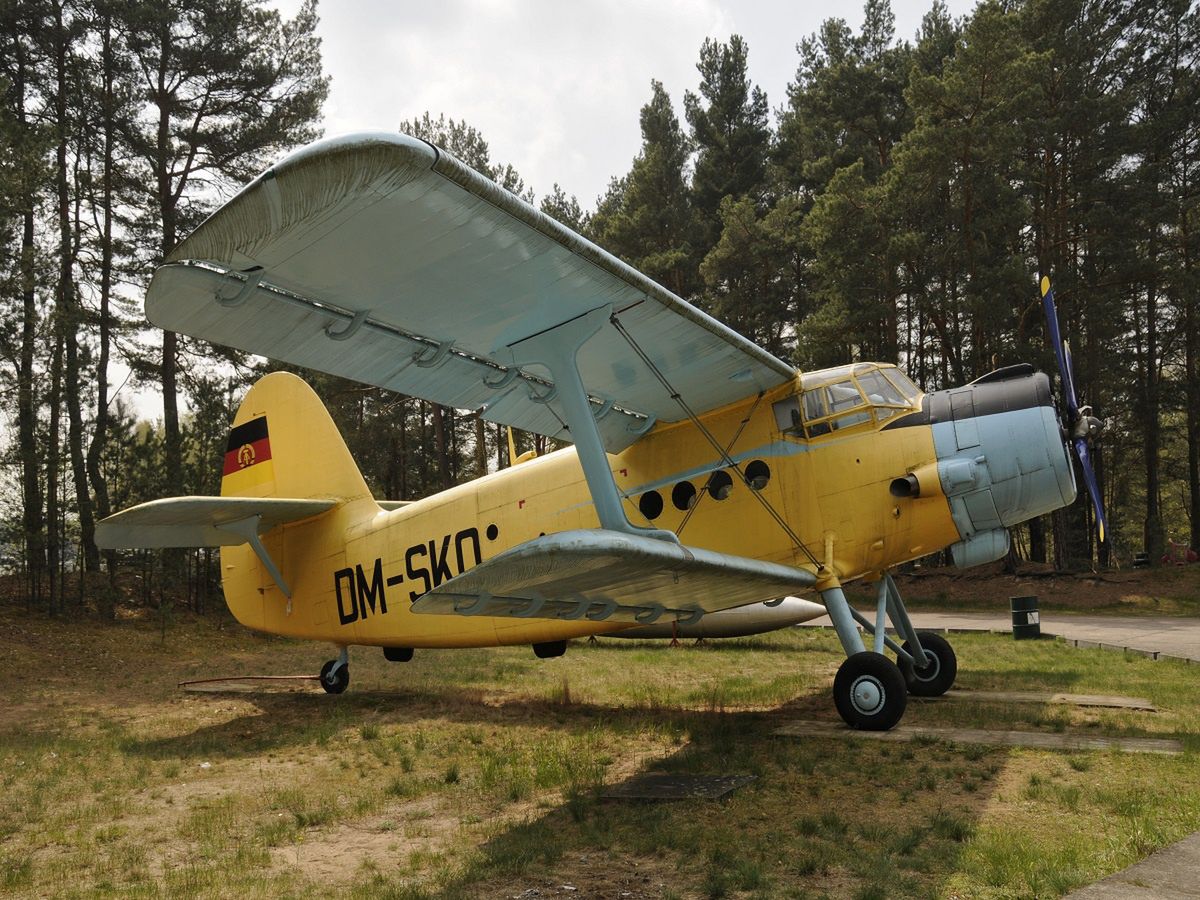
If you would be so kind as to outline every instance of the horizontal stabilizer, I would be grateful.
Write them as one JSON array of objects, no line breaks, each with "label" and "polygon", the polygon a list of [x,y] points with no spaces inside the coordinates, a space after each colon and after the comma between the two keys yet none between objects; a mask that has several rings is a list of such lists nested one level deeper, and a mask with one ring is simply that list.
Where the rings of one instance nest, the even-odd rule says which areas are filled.
[{"label": "horizontal stabilizer", "polygon": [[249,534],[262,534],[279,525],[315,516],[335,506],[338,501],[330,500],[192,496],[156,500],[123,510],[97,523],[95,534],[97,546],[103,549],[235,546],[251,542]]},{"label": "horizontal stabilizer", "polygon": [[804,570],[602,529],[561,532],[541,537],[513,548],[445,582],[414,602],[412,612],[528,618],[581,619],[649,624],[656,621],[695,622],[705,613],[777,598],[813,584],[816,576]]}]

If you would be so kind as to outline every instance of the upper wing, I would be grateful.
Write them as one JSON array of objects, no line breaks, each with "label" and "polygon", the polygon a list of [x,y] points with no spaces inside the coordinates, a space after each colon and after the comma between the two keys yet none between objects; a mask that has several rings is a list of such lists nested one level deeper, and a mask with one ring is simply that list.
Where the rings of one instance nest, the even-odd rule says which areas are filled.
[{"label": "upper wing", "polygon": [[[569,440],[549,375],[539,370],[507,370],[502,362],[506,347],[601,307],[608,307],[695,412],[702,413],[793,378],[792,368],[427,142],[395,134],[364,134],[313,143],[271,167],[181,242],[152,280],[145,307],[152,323],[172,330],[460,408],[483,409],[486,419]],[[605,326],[578,354],[579,371],[591,396],[606,449],[616,453],[658,422],[681,419],[681,409],[614,326]]]}]

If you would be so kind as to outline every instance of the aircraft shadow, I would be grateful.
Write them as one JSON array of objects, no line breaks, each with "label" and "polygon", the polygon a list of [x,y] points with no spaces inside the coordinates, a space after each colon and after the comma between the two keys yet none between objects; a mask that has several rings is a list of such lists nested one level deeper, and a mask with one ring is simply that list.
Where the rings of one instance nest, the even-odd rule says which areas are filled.
[{"label": "aircraft shadow", "polygon": [[[868,894],[874,885],[882,896],[936,894],[957,869],[960,856],[997,789],[998,777],[1016,750],[959,745],[931,738],[900,745],[839,734],[794,738],[775,736],[777,727],[798,719],[837,722],[824,681],[772,709],[723,711],[672,706],[614,705],[522,697],[499,698],[477,687],[358,689],[336,697],[316,692],[241,692],[253,711],[176,736],[128,742],[126,751],[152,758],[246,758],[289,747],[312,744],[363,722],[399,726],[429,718],[481,727],[523,724],[581,734],[601,725],[618,733],[636,733],[652,721],[686,737],[680,748],[635,769],[623,768],[621,778],[648,773],[755,775],[758,780],[721,800],[656,802],[600,799],[596,785],[570,786],[552,807],[543,796],[535,815],[492,831],[468,866],[439,892],[447,896],[508,895],[565,884],[613,887],[595,895],[636,898],[697,891],[715,896],[751,891],[767,895],[787,884],[841,896],[852,883]],[[943,717],[937,707],[959,701],[910,702],[905,724],[937,724]],[[406,877],[379,867],[380,890],[401,886]],[[1082,678],[1075,673],[1059,673],[1047,691],[1067,689]],[[1004,672],[972,669],[972,683],[994,683]],[[1021,704],[1029,713],[1053,715],[1052,703]]]},{"label": "aircraft shadow", "polygon": [[[509,826],[479,845],[480,857],[440,893],[445,896],[525,896],[541,890],[554,897],[558,886],[568,882],[584,895],[636,898],[667,896],[885,896],[938,894],[985,812],[1013,750],[1002,748],[963,748],[941,741],[894,744],[842,735],[788,738],[775,735],[776,728],[794,719],[831,719],[827,687],[823,686],[766,712],[675,712],[687,726],[687,742],[677,751],[644,765],[632,774],[755,775],[756,781],[719,800],[604,800],[597,790],[564,790],[563,802],[533,817]],[[920,720],[920,707],[913,705],[909,717]]]},{"label": "aircraft shadow", "polygon": [[[688,729],[715,715],[762,717],[762,712],[720,713],[661,706],[616,706],[574,701],[568,704],[540,698],[512,698],[496,700],[482,690],[457,688],[442,690],[356,690],[336,697],[319,691],[283,692],[212,691],[214,699],[245,698],[256,711],[170,737],[125,740],[125,751],[153,758],[209,758],[215,750],[227,758],[245,757],[307,743],[364,719],[378,725],[402,725],[426,718],[472,725],[504,725],[520,722],[571,730],[591,727],[599,720],[622,729],[653,718]],[[817,705],[828,707],[824,691],[816,691]]]}]

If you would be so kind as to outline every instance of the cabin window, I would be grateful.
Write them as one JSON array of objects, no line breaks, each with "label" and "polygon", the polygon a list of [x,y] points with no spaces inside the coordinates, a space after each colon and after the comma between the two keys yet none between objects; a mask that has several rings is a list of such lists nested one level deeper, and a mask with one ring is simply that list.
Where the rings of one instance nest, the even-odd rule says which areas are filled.
[{"label": "cabin window", "polygon": [[761,491],[766,487],[770,479],[771,473],[767,464],[761,460],[753,460],[746,466],[745,473],[746,480],[750,488],[755,491]]},{"label": "cabin window", "polygon": [[899,412],[909,410],[909,403],[898,387],[885,377],[881,371],[873,371],[858,377],[859,386],[864,391],[871,406],[875,408],[876,421],[884,421]]},{"label": "cabin window", "polygon": [[910,401],[914,400],[919,396],[921,392],[914,383],[902,372],[899,369],[892,368],[881,371],[899,390],[906,399]]},{"label": "cabin window", "polygon": [[654,520],[663,512],[664,504],[662,497],[657,491],[652,490],[646,492],[640,497],[638,505],[641,512],[648,520]]},{"label": "cabin window", "polygon": [[674,506],[681,511],[686,511],[696,503],[697,491],[694,485],[688,481],[684,481],[675,485],[672,491],[672,501]]},{"label": "cabin window", "polygon": [[712,473],[708,481],[707,489],[710,495],[716,500],[720,501],[728,498],[732,491],[733,483],[731,476],[726,472],[721,469]]},{"label": "cabin window", "polygon": [[780,431],[791,434],[802,435],[802,430],[800,411],[800,402],[798,394],[772,404],[777,426]]}]

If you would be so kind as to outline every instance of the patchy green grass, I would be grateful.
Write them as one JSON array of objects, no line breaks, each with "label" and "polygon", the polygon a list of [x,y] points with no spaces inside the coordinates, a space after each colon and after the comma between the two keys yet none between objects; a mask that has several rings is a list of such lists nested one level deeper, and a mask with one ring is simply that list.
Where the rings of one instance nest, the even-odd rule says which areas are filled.
[{"label": "patchy green grass", "polygon": [[[312,672],[327,655],[319,646],[253,636],[206,622],[160,634],[142,626],[65,625],[0,616],[23,650],[0,663],[14,689],[0,721],[0,893],[19,896],[475,897],[517,895],[530,888],[670,897],[796,897],[1055,896],[1133,862],[1200,827],[1200,682],[1193,667],[980,634],[954,636],[962,690],[1049,690],[1146,696],[1161,713],[947,700],[910,702],[908,723],[1182,738],[1190,751],[1181,757],[995,749],[930,739],[903,745],[836,737],[785,740],[772,734],[787,719],[835,719],[828,688],[841,655],[830,632],[805,630],[697,647],[625,642],[575,643],[561,660],[537,661],[527,648],[419,653],[411,664],[387,664],[376,650],[353,650],[351,690],[337,698],[307,689],[187,693],[174,689],[176,679],[224,673]],[[651,803],[600,801],[600,786],[646,771],[757,775],[759,780],[719,802]]]}]

